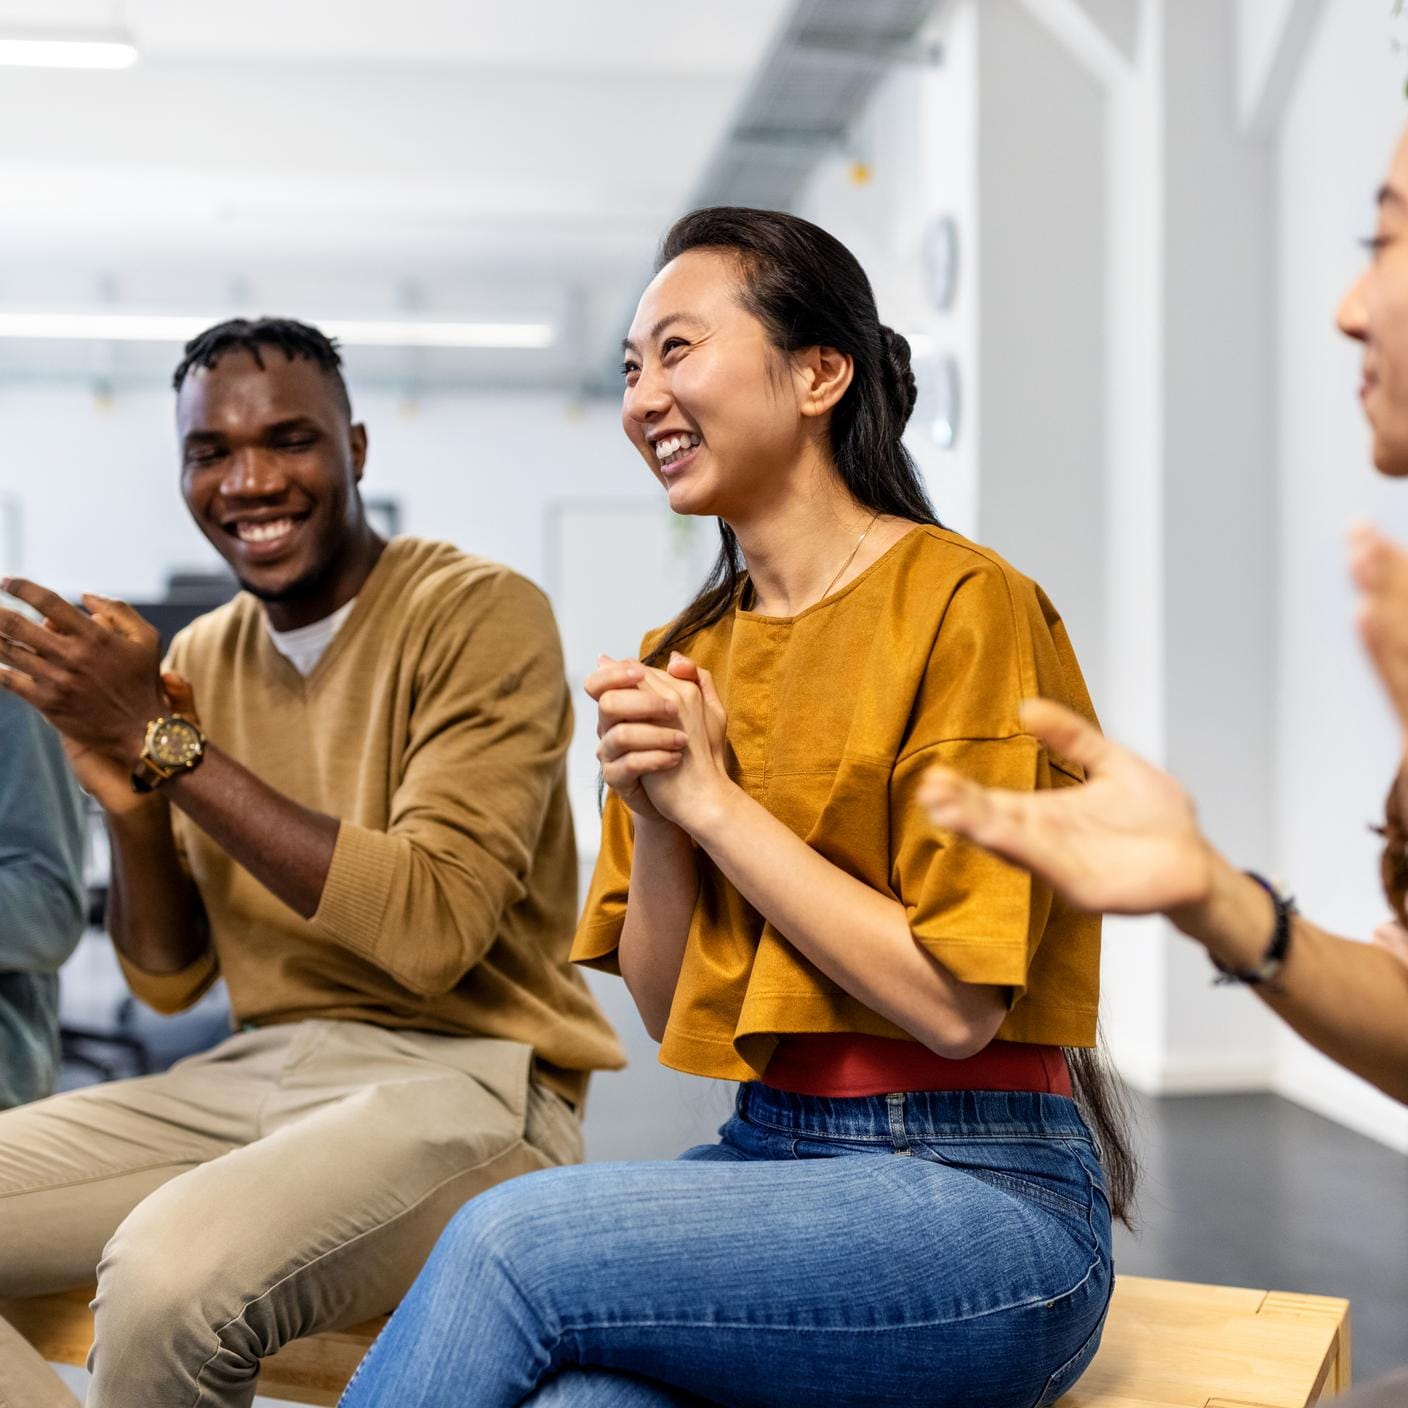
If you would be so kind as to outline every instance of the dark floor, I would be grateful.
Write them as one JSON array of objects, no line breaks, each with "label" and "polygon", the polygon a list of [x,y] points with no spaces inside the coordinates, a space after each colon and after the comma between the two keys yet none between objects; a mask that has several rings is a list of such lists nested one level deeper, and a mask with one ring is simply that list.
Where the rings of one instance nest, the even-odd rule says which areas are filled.
[{"label": "dark floor", "polygon": [[1361,1382],[1408,1362],[1408,1158],[1269,1094],[1141,1099],[1137,1103],[1139,1141],[1144,1165],[1137,1236],[1120,1229],[1116,1239],[1116,1269],[1132,1274],[1347,1297],[1352,1303],[1354,1380]]}]

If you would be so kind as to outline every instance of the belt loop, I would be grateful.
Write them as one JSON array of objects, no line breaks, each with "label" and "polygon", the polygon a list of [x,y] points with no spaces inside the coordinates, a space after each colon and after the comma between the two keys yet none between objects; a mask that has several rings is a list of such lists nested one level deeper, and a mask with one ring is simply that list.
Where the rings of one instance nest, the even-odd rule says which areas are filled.
[{"label": "belt loop", "polygon": [[909,1141],[905,1125],[905,1093],[891,1093],[886,1096],[890,1133],[895,1153],[905,1155],[911,1154]]}]

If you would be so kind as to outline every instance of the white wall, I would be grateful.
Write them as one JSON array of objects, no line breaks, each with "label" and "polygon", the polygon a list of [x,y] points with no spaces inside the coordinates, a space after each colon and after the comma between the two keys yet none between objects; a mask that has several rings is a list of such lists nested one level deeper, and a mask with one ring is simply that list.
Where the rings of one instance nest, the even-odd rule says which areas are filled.
[{"label": "white wall", "polygon": [[[1408,540],[1408,488],[1375,475],[1357,395],[1360,354],[1331,327],[1336,305],[1366,256],[1357,241],[1374,230],[1374,197],[1408,112],[1403,93],[1408,55],[1393,52],[1387,6],[1355,0],[1325,0],[1280,122],[1274,146],[1278,331],[1277,408],[1279,507],[1277,725],[1275,740],[1277,867],[1306,913],[1339,933],[1365,938],[1387,914],[1377,883],[1377,843],[1367,825],[1380,816],[1398,747],[1386,706],[1350,628],[1352,601],[1345,569],[1345,531],[1355,516],[1371,517],[1402,540]],[[1277,1041],[1277,1086],[1290,1096],[1408,1149],[1408,1113],[1324,1061],[1287,1032]]]},{"label": "white wall", "polygon": [[1105,95],[1100,84],[1015,0],[978,5],[978,215],[980,239],[978,416],[981,438],[979,537],[1043,586],[1063,615],[1097,708],[1105,695],[1104,571],[1107,312],[1105,305],[1106,221]]}]

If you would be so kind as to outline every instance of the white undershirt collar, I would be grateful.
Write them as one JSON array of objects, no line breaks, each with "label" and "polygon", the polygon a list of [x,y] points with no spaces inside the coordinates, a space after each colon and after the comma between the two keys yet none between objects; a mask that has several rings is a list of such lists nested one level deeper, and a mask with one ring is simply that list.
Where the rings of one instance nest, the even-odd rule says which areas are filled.
[{"label": "white undershirt collar", "polygon": [[270,637],[277,650],[305,677],[315,668],[355,605],[355,597],[332,614],[307,626],[288,631],[276,631],[265,614],[265,623]]}]

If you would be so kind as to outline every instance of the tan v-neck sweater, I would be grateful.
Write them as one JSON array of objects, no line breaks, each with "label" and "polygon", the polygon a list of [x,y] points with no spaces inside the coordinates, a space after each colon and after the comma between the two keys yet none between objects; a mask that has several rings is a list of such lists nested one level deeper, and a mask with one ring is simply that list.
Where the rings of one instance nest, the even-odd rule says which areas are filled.
[{"label": "tan v-neck sweater", "polygon": [[557,628],[544,594],[510,570],[443,544],[401,537],[388,544],[341,629],[311,673],[304,679],[271,642],[258,601],[246,594],[195,622],[174,641],[169,664],[192,681],[203,727],[212,741],[293,801],[340,819],[341,827],[320,907],[311,920],[301,919],[174,808],[173,830],[204,901],[212,934],[210,955],[180,974],[152,975],[127,968],[135,992],[160,1010],[178,1010],[223,974],[237,1022],[260,1024],[322,1018],[519,1041],[535,1048],[542,1078],[569,1098],[581,1099],[589,1071],[624,1064],[619,1044],[568,960],[577,904],[575,846],[564,778],[572,716]]}]

